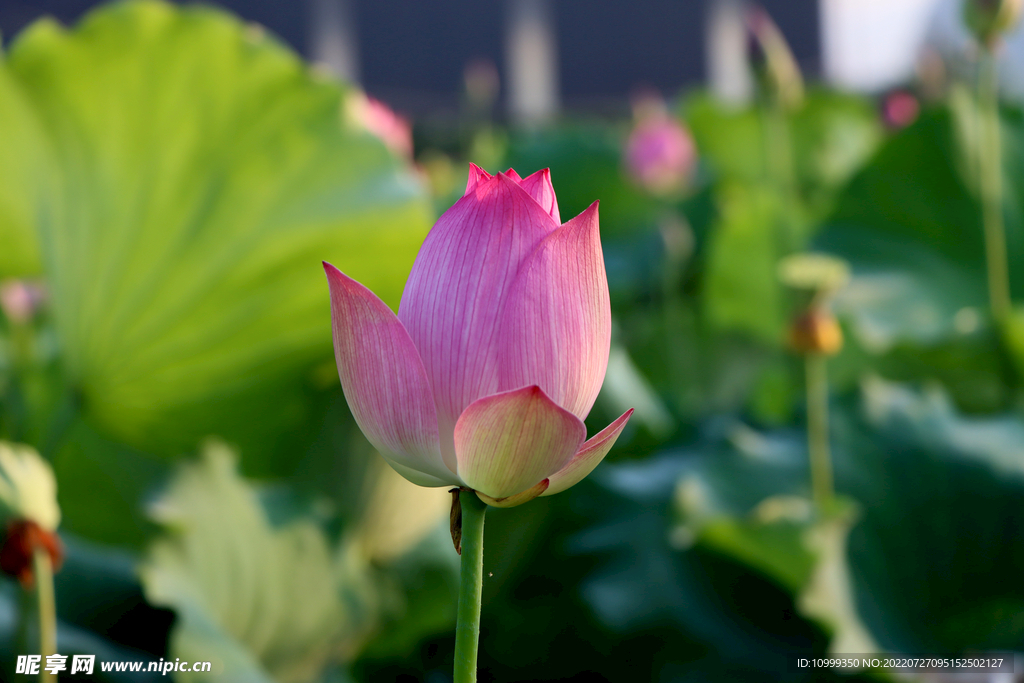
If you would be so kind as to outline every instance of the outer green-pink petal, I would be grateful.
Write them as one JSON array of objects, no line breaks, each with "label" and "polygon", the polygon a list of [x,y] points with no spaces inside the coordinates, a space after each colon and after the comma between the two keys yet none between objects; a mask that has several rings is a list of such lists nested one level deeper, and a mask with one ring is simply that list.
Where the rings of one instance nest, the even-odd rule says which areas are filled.
[{"label": "outer green-pink petal", "polygon": [[435,397],[442,442],[441,446],[446,458],[454,456],[450,438],[456,421],[470,402],[498,392],[498,325],[506,298],[522,262],[548,234],[559,228],[552,218],[513,178],[501,173],[489,178],[477,169],[471,169],[470,191],[439,219],[421,247],[405,289],[398,314],[421,357]]},{"label": "outer green-pink petal", "polygon": [[597,203],[550,234],[526,260],[511,290],[502,318],[498,390],[504,391],[533,384],[538,384],[553,401],[582,419],[588,414],[598,394],[606,372],[610,347],[611,317],[609,294],[599,234]]},{"label": "outer green-pink petal", "polygon": [[467,486],[493,499],[500,499],[524,492],[564,467],[578,450],[586,436],[585,426],[577,417],[555,404],[538,386],[528,387],[482,398],[467,407],[459,419],[454,434],[459,476]]},{"label": "outer green-pink petal", "polygon": [[600,432],[586,442],[566,465],[557,472],[549,477],[549,485],[540,495],[552,495],[568,489],[589,475],[600,463],[610,450],[633,413],[633,409],[630,409]]},{"label": "outer green-pink petal", "polygon": [[460,481],[442,461],[434,402],[425,370],[409,335],[393,312],[368,289],[326,262],[324,266],[330,288],[334,345],[339,375],[346,399],[355,419],[363,433],[399,473],[414,483],[427,486],[458,485]]}]

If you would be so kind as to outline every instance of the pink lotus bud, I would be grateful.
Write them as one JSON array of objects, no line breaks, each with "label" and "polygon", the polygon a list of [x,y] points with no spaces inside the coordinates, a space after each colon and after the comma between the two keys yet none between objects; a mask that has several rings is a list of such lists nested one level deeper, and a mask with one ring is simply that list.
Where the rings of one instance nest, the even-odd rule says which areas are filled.
[{"label": "pink lotus bud", "polygon": [[920,108],[917,98],[909,92],[897,90],[886,96],[883,102],[882,109],[883,120],[887,127],[894,130],[901,129],[913,123],[919,115]]},{"label": "pink lotus bud", "polygon": [[392,152],[406,158],[411,158],[413,154],[413,142],[411,126],[407,120],[397,114],[386,104],[376,99],[355,92],[350,97],[347,104],[349,116],[357,123],[379,138]]},{"label": "pink lotus bud", "polygon": [[588,475],[609,451],[629,418],[631,410],[587,441],[584,423],[603,381],[609,357],[611,326],[609,295],[599,235],[597,203],[563,225],[547,169],[522,179],[513,170],[493,176],[472,164],[465,195],[437,221],[421,248],[405,288],[397,317],[375,294],[325,262],[331,296],[335,354],[344,393],[360,429],[397,472],[418,485],[469,488],[488,504],[505,507],[564,490]]},{"label": "pink lotus bud", "polygon": [[696,147],[688,131],[666,112],[645,114],[638,121],[626,142],[625,157],[628,170],[634,181],[652,193],[665,194],[684,187],[692,175],[697,159]]},{"label": "pink lotus bud", "polygon": [[8,280],[0,284],[0,308],[9,320],[17,324],[23,324],[29,321],[42,304],[45,298],[45,292],[41,286],[33,283],[21,280]]}]

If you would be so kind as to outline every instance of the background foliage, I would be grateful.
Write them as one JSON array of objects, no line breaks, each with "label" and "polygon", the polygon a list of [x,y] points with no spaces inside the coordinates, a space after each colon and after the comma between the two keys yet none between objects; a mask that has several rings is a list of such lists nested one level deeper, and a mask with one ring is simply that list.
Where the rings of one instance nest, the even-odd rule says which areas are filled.
[{"label": "background foliage", "polygon": [[[874,102],[816,87],[795,107],[780,108],[767,89],[745,107],[727,107],[699,89],[683,94],[668,112],[694,140],[699,159],[684,183],[669,192],[651,192],[629,176],[624,158],[630,122],[567,118],[549,127],[524,131],[468,115],[447,129],[416,127],[416,166],[390,149],[348,112],[359,92],[316,73],[265,33],[217,10],[147,0],[103,6],[71,30],[43,21],[16,37],[0,63],[0,277],[45,291],[43,302],[23,318],[7,306],[0,322],[0,438],[34,445],[56,469],[67,562],[57,577],[60,650],[114,660],[180,657],[224,662],[214,681],[443,681],[450,675],[457,560],[446,536],[447,494],[411,487],[384,467],[352,423],[333,369],[327,293],[318,262],[328,259],[394,304],[431,219],[458,195],[465,160],[526,173],[550,166],[562,214],[570,218],[598,198],[616,325],[608,377],[591,419],[591,432],[633,405],[637,415],[602,468],[564,494],[489,514],[481,658],[482,680],[810,680],[787,669],[786,655],[837,652],[973,652],[1024,648],[1023,546],[1024,440],[1019,374],[1024,365],[1024,312],[997,324],[988,317],[976,158],[976,107],[969,89],[953,82],[905,127],[883,121]],[[829,365],[838,509],[817,516],[809,499],[802,367],[784,342],[799,301],[776,277],[780,257],[807,249],[832,253],[852,264],[852,280],[833,300],[847,343]],[[1014,291],[1024,286],[1024,112],[1002,109],[1006,224]],[[0,666],[12,671],[24,611],[17,583],[0,581]]]}]

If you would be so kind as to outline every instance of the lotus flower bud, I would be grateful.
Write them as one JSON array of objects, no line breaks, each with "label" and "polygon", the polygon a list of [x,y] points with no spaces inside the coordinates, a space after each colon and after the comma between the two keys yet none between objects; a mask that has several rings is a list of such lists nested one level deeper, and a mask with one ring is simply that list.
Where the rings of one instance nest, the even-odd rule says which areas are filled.
[{"label": "lotus flower bud", "polygon": [[55,532],[60,520],[60,512],[56,498],[56,483],[51,467],[32,448],[0,442],[0,522],[5,532],[0,550],[0,570],[19,579],[23,585],[30,586],[32,581],[32,555],[39,548],[48,553],[55,569],[60,566],[63,555],[61,543]]},{"label": "lotus flower bud", "polygon": [[397,114],[383,102],[359,93],[353,93],[347,101],[346,107],[349,118],[356,124],[364,128],[380,139],[393,153],[406,158],[411,158],[413,154],[413,142],[411,126],[407,120]]},{"label": "lotus flower bud", "polygon": [[638,184],[654,194],[666,194],[684,187],[692,176],[697,160],[696,146],[689,132],[680,122],[670,115],[662,100],[648,97],[634,104],[635,125],[626,143],[625,160],[631,178]]},{"label": "lotus flower bud", "polygon": [[993,47],[1000,37],[1014,28],[1020,19],[1022,10],[1024,6],[1024,0],[965,0],[963,10],[965,24],[975,37],[983,44],[989,47]]},{"label": "lotus flower bud", "polygon": [[24,324],[29,321],[40,307],[45,299],[45,292],[41,285],[22,280],[8,280],[0,284],[0,309],[8,319],[17,324]]},{"label": "lotus flower bud", "polygon": [[910,93],[902,90],[897,90],[887,95],[884,99],[882,107],[883,121],[890,130],[899,130],[913,123],[919,115],[920,106],[916,97]]},{"label": "lotus flower bud", "polygon": [[472,164],[464,196],[437,221],[421,248],[405,288],[397,316],[370,291],[325,262],[331,297],[335,353],[342,387],[358,426],[394,469],[415,484],[472,490],[487,504],[508,507],[569,488],[590,473],[607,454],[630,417],[631,409],[587,441],[584,423],[600,389],[608,362],[611,328],[610,303],[598,228],[597,203],[563,225],[548,170],[522,178],[513,170],[493,176]]}]

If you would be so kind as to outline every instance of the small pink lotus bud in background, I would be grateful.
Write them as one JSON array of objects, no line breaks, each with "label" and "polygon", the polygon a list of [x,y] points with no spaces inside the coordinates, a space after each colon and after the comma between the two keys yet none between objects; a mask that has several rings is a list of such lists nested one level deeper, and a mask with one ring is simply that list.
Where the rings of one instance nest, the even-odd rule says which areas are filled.
[{"label": "small pink lotus bud in background", "polygon": [[425,240],[411,271],[397,316],[373,293],[325,262],[331,297],[335,353],[343,390],[354,417],[366,437],[397,472],[418,485],[468,488],[490,505],[508,507],[561,491],[584,479],[608,453],[630,416],[630,410],[587,441],[584,422],[600,390],[608,363],[611,332],[610,301],[599,234],[597,203],[562,225],[549,171],[543,170],[523,179],[513,169],[493,176],[471,164],[465,195],[441,216]]},{"label": "small pink lotus bud in background", "polygon": [[41,285],[23,280],[8,280],[0,284],[0,309],[9,320],[17,324],[24,324],[30,321],[45,299],[45,291]]},{"label": "small pink lotus bud in background", "polygon": [[658,96],[644,95],[634,102],[635,125],[626,143],[625,160],[629,174],[636,183],[655,194],[666,194],[682,189],[689,181],[694,171],[697,159],[696,146],[687,129],[669,113],[663,100]]},{"label": "small pink lotus bud in background", "polygon": [[411,125],[405,118],[397,114],[386,104],[374,98],[358,93],[354,93],[349,96],[346,107],[349,116],[356,124],[361,126],[376,136],[394,153],[407,159],[411,159],[413,154],[413,141]]},{"label": "small pink lotus bud in background", "polygon": [[913,123],[919,115],[920,107],[916,97],[907,91],[898,90],[888,94],[884,99],[882,105],[882,112],[883,120],[887,127],[896,130],[901,129]]}]

